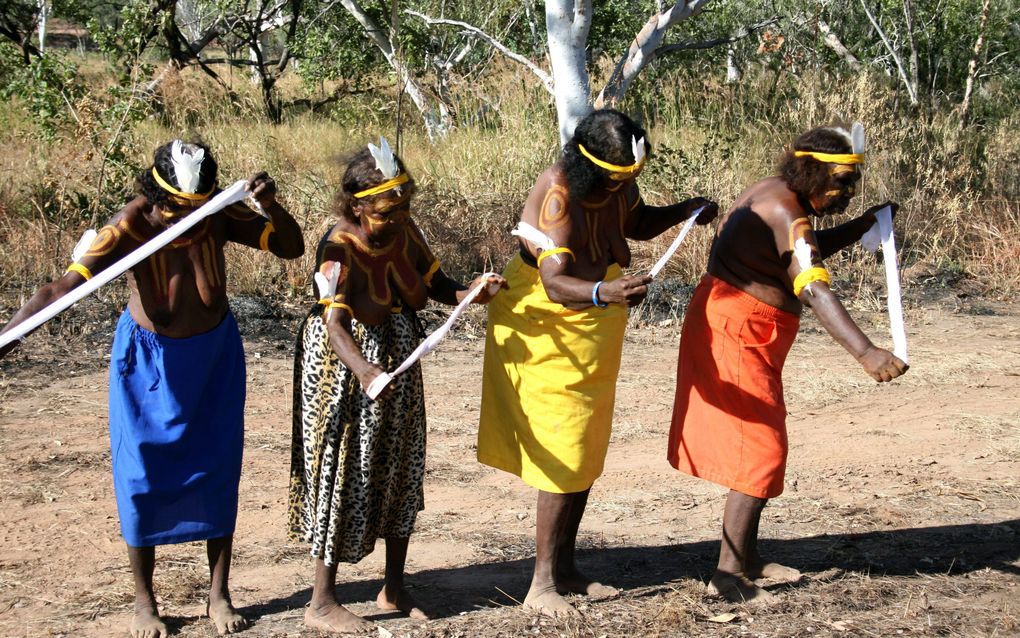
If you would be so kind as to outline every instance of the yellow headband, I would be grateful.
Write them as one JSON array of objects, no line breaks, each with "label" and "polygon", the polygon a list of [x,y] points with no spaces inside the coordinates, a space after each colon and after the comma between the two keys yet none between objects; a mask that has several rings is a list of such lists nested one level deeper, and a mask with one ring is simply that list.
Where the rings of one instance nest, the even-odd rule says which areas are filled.
[{"label": "yellow headband", "polygon": [[201,194],[183,192],[175,188],[163,179],[159,174],[155,166],[152,169],[152,174],[158,185],[170,195],[170,199],[178,204],[186,206],[205,201],[211,194],[215,188],[215,183],[207,193]]},{"label": "yellow headband", "polygon": [[845,154],[832,154],[820,152],[808,151],[794,151],[794,157],[811,157],[821,162],[848,165],[860,164],[864,163],[864,153],[856,154],[851,153]]},{"label": "yellow headband", "polygon": [[362,198],[381,193],[394,188],[405,183],[409,180],[407,173],[402,173],[376,186],[369,188],[353,194],[355,198]]},{"label": "yellow headband", "polygon": [[579,143],[578,148],[582,155],[598,166],[610,172],[610,178],[618,181],[622,181],[629,178],[643,168],[644,159],[629,166],[622,166],[611,164],[597,158],[588,151],[583,145]]}]

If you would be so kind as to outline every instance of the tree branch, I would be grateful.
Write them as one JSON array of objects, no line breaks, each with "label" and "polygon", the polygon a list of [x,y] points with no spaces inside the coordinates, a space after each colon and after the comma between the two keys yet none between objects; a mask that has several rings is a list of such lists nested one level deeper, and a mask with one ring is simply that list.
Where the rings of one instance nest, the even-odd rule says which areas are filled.
[{"label": "tree branch", "polygon": [[707,5],[711,0],[679,0],[668,9],[652,16],[638,33],[627,51],[618,62],[611,75],[595,102],[596,109],[611,106],[619,102],[626,90],[647,63],[655,54],[670,27],[691,17]]},{"label": "tree branch", "polygon": [[870,22],[875,29],[893,60],[899,75],[906,89],[911,105],[917,105],[918,101],[916,91],[916,87],[912,86],[906,74],[900,57],[892,46],[886,35],[868,7],[865,0],[860,0],[861,5]]},{"label": "tree branch", "polygon": [[440,18],[434,18],[407,8],[404,13],[420,19],[429,25],[443,25],[456,26],[484,40],[506,57],[526,67],[536,75],[550,95],[555,95],[553,78],[544,70],[527,58],[511,50],[493,36],[487,33],[480,28],[462,21]]},{"label": "tree branch", "polygon": [[661,46],[652,53],[649,60],[673,53],[686,50],[697,50],[713,48],[718,46],[730,44],[748,37],[757,31],[773,24],[780,20],[779,16],[775,16],[756,24],[742,27],[731,34],[705,41],[682,43]]}]

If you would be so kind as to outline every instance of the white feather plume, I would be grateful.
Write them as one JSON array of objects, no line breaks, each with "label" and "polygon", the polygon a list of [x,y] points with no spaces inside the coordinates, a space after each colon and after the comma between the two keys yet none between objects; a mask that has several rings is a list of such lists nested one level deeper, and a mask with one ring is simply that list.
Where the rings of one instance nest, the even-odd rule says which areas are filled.
[{"label": "white feather plume", "polygon": [[852,138],[850,133],[845,129],[841,127],[834,126],[829,129],[843,137],[844,137],[847,143],[852,145]]},{"label": "white feather plume", "polygon": [[334,263],[330,273],[329,277],[318,271],[314,274],[313,278],[315,282],[318,294],[320,299],[331,298],[336,295],[336,289],[341,269],[340,263]]},{"label": "white feather plume", "polygon": [[639,141],[632,136],[632,152],[635,164],[639,163],[644,159],[646,151],[645,144],[645,139],[643,136]]},{"label": "white feather plume", "polygon": [[379,146],[377,147],[371,143],[368,144],[368,148],[376,163],[377,168],[381,171],[385,179],[390,179],[396,176],[399,172],[399,168],[395,157],[387,140],[381,136]]},{"label": "white feather plume", "polygon": [[[551,238],[536,228],[521,220],[517,227],[510,231],[512,235],[522,238],[531,243],[543,251],[551,250],[558,247]],[[557,263],[561,263],[560,256],[557,254],[551,256]]]},{"label": "white feather plume", "polygon": [[77,263],[81,257],[85,254],[97,236],[97,232],[92,229],[88,229],[83,234],[72,251],[72,263]]},{"label": "white feather plume", "polygon": [[855,122],[852,127],[851,136],[851,143],[854,154],[864,154],[866,147],[865,133],[863,125],[859,122]]},{"label": "white feather plume", "polygon": [[795,242],[793,249],[794,255],[801,270],[806,270],[812,267],[813,264],[812,259],[812,246],[803,238],[798,238]]},{"label": "white feather plume", "polygon": [[184,150],[181,140],[174,140],[171,149],[171,158],[179,188],[183,192],[192,194],[197,192],[200,176],[201,166],[204,159],[204,149],[199,148],[194,153]]}]

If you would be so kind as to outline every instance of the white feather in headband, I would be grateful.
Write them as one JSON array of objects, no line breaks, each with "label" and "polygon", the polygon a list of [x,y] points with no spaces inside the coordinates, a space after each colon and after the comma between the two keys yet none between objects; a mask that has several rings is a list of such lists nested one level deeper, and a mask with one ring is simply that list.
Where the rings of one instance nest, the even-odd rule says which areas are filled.
[{"label": "white feather in headband", "polygon": [[192,194],[196,193],[200,181],[201,169],[204,158],[204,149],[198,148],[194,151],[185,150],[181,140],[174,140],[171,149],[171,158],[179,188],[182,192]]},{"label": "white feather in headband", "polygon": [[396,159],[387,140],[381,136],[380,143],[378,147],[370,143],[367,145],[370,152],[376,163],[377,168],[381,171],[385,179],[390,179],[397,176],[399,169]]}]

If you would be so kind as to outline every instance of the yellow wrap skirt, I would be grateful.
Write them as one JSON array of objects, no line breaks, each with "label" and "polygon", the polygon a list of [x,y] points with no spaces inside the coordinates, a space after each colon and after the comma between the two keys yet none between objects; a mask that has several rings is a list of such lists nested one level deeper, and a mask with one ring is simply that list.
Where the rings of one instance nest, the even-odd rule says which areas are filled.
[{"label": "yellow wrap skirt", "polygon": [[[497,294],[490,303],[483,372],[483,385],[477,455],[481,463],[518,475],[530,486],[552,493],[573,493],[587,490],[602,472],[609,440],[628,309],[620,304],[575,311],[549,300],[537,270],[523,261],[518,254],[503,272],[510,288]],[[620,266],[612,264],[606,272],[606,281],[622,276]]]}]

